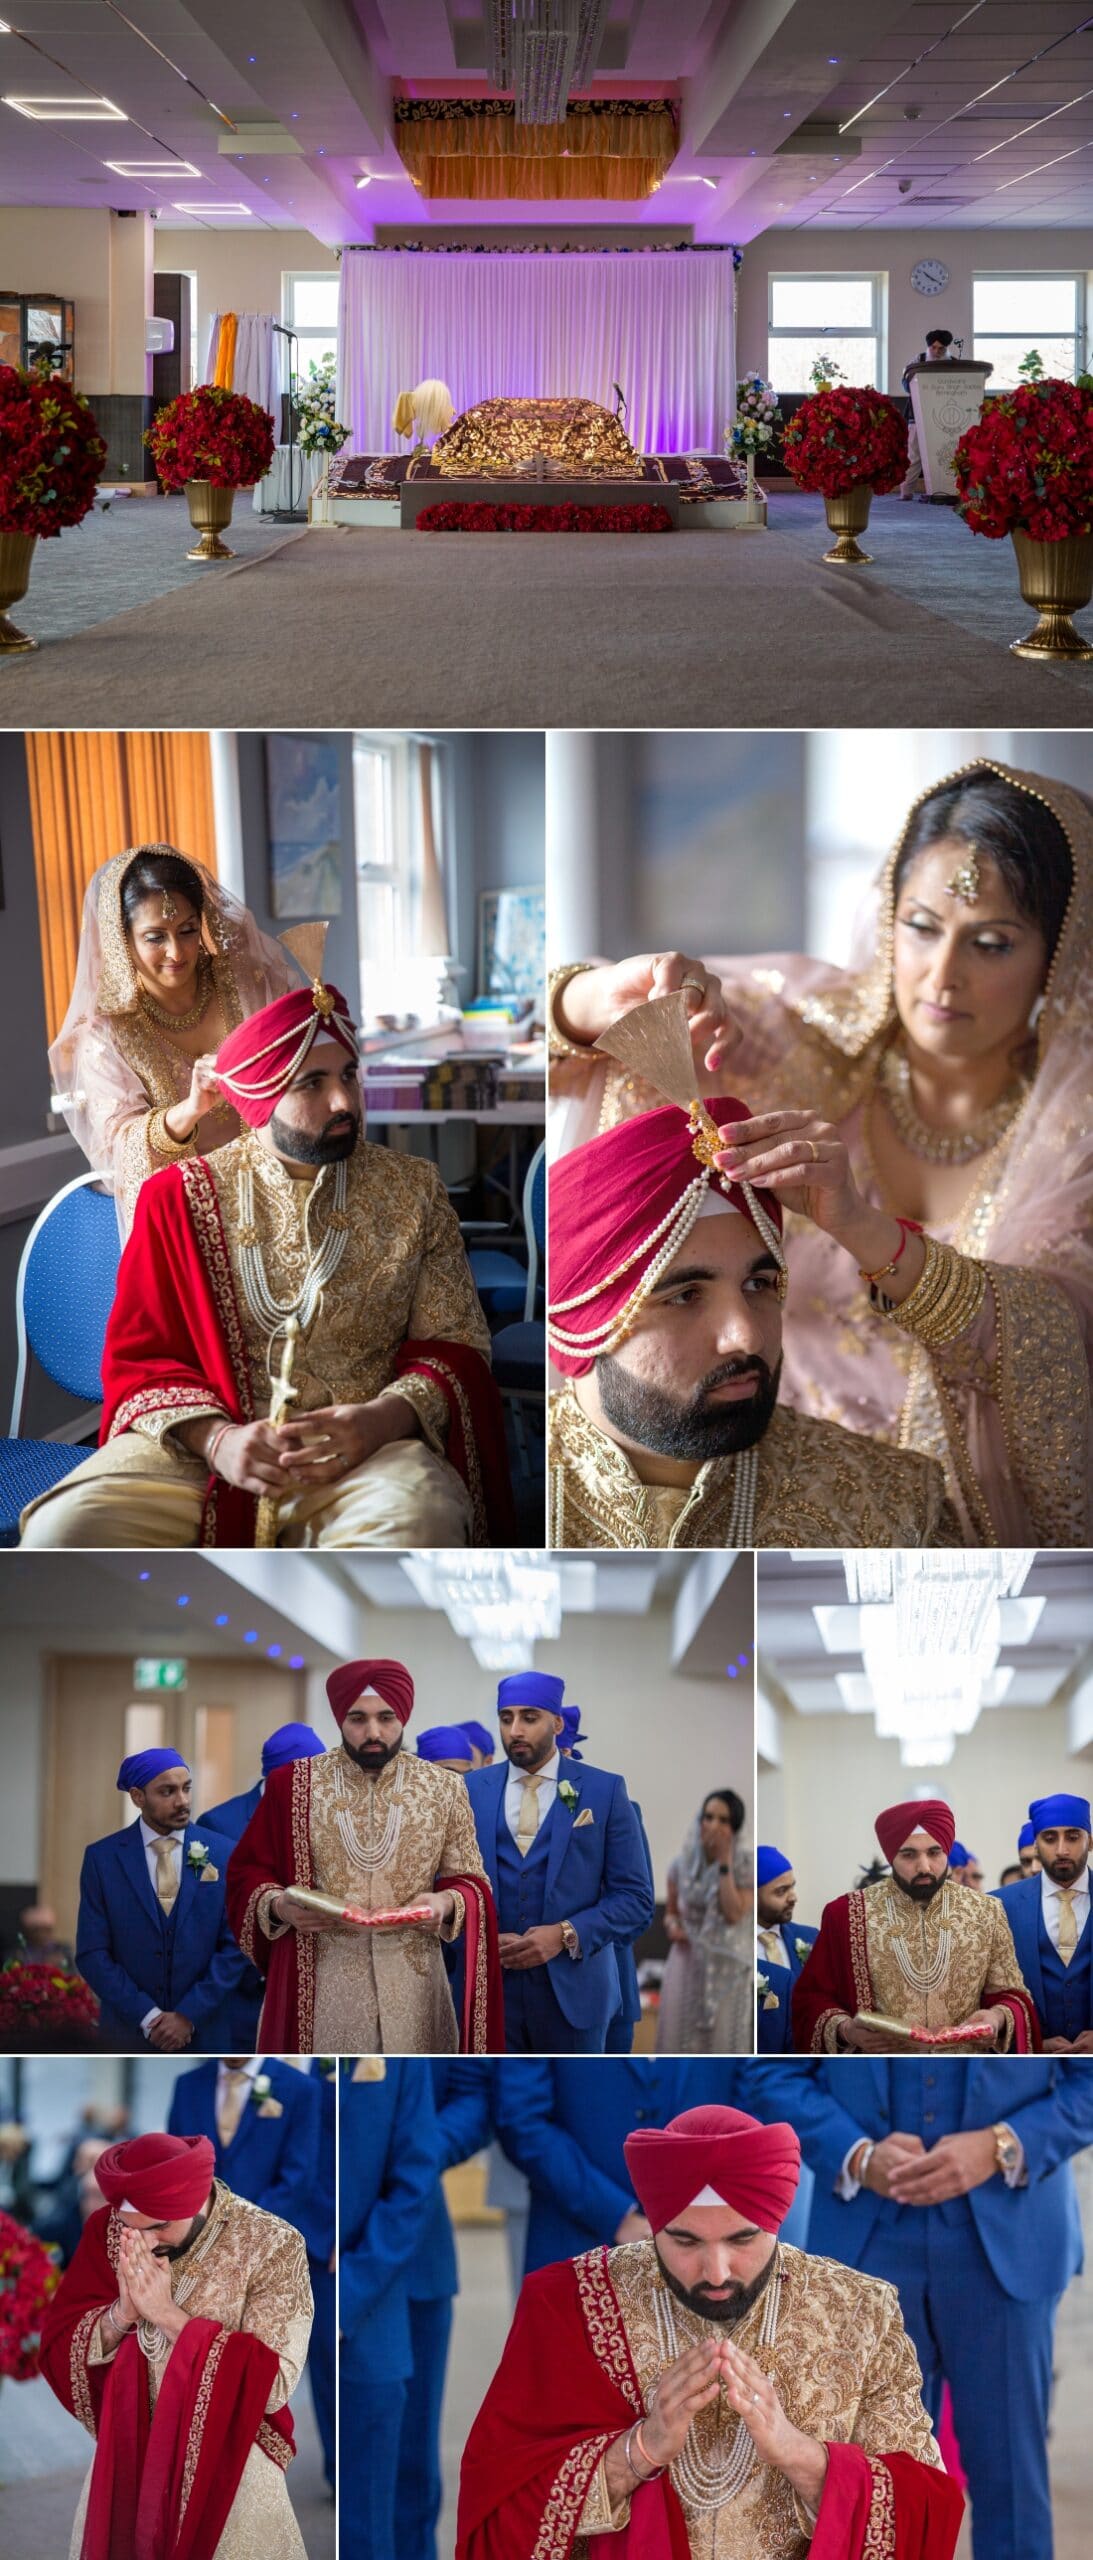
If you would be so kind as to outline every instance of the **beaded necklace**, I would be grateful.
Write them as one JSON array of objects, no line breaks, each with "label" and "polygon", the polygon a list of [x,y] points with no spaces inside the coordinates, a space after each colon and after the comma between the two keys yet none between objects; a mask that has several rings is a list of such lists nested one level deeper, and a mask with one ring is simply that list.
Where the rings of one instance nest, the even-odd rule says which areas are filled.
[{"label": "beaded necklace", "polygon": [[[742,2418],[738,2418],[727,2455],[715,2452],[704,2454],[698,2445],[693,2422],[681,2451],[669,2465],[684,2503],[696,2514],[713,2514],[741,2493],[758,2461],[757,2448]],[[653,2304],[659,2351],[664,2364],[674,2364],[682,2353],[671,2294],[660,2284],[655,2290]],[[779,2247],[774,2272],[765,2289],[759,2337],[759,2349],[773,2349],[777,2335],[783,2274]]]}]

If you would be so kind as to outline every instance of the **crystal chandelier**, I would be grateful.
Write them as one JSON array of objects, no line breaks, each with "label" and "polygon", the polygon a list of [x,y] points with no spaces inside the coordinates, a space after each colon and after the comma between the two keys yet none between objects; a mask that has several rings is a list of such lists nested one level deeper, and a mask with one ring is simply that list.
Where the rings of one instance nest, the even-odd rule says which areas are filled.
[{"label": "crystal chandelier", "polygon": [[455,1633],[468,1641],[477,1661],[486,1669],[508,1671],[532,1667],[535,1642],[554,1640],[561,1631],[561,1578],[559,1568],[533,1549],[498,1552],[423,1551],[403,1556],[404,1570],[428,1607],[444,1610]]},{"label": "crystal chandelier", "polygon": [[898,1551],[864,1551],[844,1556],[848,1598],[859,1606],[860,1643],[878,1738],[898,1739],[903,1766],[944,1766],[952,1758],[956,1738],[971,1731],[984,1704],[1002,1694],[1007,1676],[996,1668],[1002,1641],[1001,1602],[1018,1595],[1034,1560],[1026,1551],[954,1551],[941,1554]]},{"label": "crystal chandelier", "polygon": [[516,119],[520,124],[563,124],[570,90],[587,82],[592,76],[608,14],[609,0],[490,0],[488,78],[496,89],[514,94]]}]

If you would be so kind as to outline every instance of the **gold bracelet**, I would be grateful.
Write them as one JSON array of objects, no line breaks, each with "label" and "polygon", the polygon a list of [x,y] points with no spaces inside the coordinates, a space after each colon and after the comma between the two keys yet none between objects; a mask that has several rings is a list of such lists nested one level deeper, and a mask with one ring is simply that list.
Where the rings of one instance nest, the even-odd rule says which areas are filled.
[{"label": "gold bracelet", "polygon": [[167,1125],[166,1108],[151,1112],[148,1127],[148,1144],[153,1151],[169,1160],[184,1158],[194,1154],[196,1143],[196,1127],[187,1139],[180,1141],[174,1138]]},{"label": "gold bracelet", "polygon": [[986,1288],[986,1274],[981,1264],[924,1234],[925,1260],[919,1279],[903,1303],[881,1307],[890,1320],[930,1350],[943,1349],[966,1331],[982,1309]]},{"label": "gold bracelet", "polygon": [[587,973],[595,964],[584,962],[562,965],[551,972],[548,983],[546,1018],[548,1041],[548,1052],[551,1057],[571,1056],[587,1058],[590,1053],[589,1045],[573,1042],[561,1029],[557,1021],[556,1004],[570,980],[579,974]]}]

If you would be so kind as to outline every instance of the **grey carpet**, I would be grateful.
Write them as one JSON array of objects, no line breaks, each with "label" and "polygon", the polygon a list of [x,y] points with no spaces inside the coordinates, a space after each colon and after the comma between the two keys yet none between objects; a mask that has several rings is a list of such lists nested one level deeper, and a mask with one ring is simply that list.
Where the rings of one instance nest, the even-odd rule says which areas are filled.
[{"label": "grey carpet", "polygon": [[26,725],[247,726],[307,725],[707,727],[1010,725],[1032,728],[1085,726],[1093,703],[1093,668],[1029,665],[1010,656],[1007,642],[1028,627],[1010,545],[976,541],[949,511],[877,501],[868,540],[876,565],[859,571],[822,566],[826,534],[818,501],[778,497],[769,536],[690,531],[662,537],[432,536],[378,530],[296,535],[238,568],[190,570],[186,586],[0,669],[4,717]]},{"label": "grey carpet", "polygon": [[[195,540],[183,497],[143,498],[131,494],[94,508],[82,524],[36,546],[28,598],[11,612],[13,620],[42,644],[74,635],[135,607],[229,570],[190,562],[185,555]],[[236,497],[232,523],[223,538],[244,566],[305,529],[279,525],[254,513],[249,492]]]}]

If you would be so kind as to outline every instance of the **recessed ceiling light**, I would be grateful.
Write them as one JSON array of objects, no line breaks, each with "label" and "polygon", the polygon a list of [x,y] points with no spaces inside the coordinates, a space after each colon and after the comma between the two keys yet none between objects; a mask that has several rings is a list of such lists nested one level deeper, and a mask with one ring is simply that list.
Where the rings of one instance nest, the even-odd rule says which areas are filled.
[{"label": "recessed ceiling light", "polygon": [[175,202],[172,209],[193,216],[234,215],[249,217],[252,209],[242,202],[217,202],[211,203]]},{"label": "recessed ceiling light", "polygon": [[358,190],[366,188],[371,182],[371,173],[359,173],[355,180],[355,185]]},{"label": "recessed ceiling light", "polygon": [[708,177],[703,177],[701,182],[706,186],[716,191],[716,186],[717,182]]},{"label": "recessed ceiling light", "polygon": [[80,100],[5,95],[2,102],[32,121],[129,121],[124,112],[104,98],[93,96]]},{"label": "recessed ceiling light", "polygon": [[101,165],[124,178],[141,179],[148,177],[176,179],[187,176],[198,177],[201,173],[197,165],[172,159],[162,159],[157,161],[125,160],[107,160]]}]

